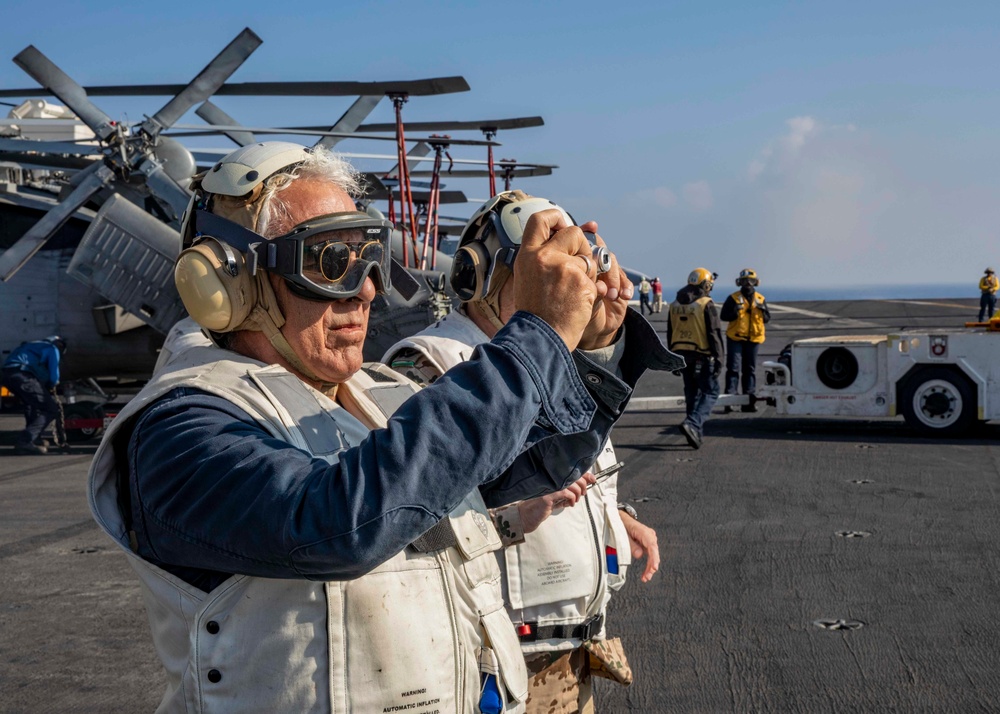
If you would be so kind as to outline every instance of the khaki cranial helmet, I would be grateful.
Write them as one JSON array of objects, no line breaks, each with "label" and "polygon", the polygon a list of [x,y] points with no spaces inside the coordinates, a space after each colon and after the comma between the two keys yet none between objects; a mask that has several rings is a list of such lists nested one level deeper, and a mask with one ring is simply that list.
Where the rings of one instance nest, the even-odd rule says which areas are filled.
[{"label": "khaki cranial helmet", "polygon": [[714,281],[716,274],[711,272],[704,268],[699,267],[693,270],[689,275],[687,281],[688,285],[695,286],[701,286],[709,293],[714,286]]},{"label": "khaki cranial helmet", "polygon": [[755,286],[759,285],[759,279],[756,272],[752,269],[746,268],[741,270],[739,276],[736,281],[736,286],[750,285]]},{"label": "khaki cranial helmet", "polygon": [[562,211],[568,224],[573,224],[572,217],[551,200],[531,196],[519,190],[501,192],[481,206],[469,220],[463,230],[459,248],[454,257],[450,284],[463,303],[474,303],[481,307],[488,320],[498,329],[503,327],[499,303],[500,291],[512,274],[513,261],[519,247],[522,233],[528,218],[538,210],[555,209]]},{"label": "khaki cranial helmet", "polygon": [[191,186],[195,194],[182,222],[182,234],[185,246],[190,245],[194,236],[190,234],[195,225],[192,208],[201,198],[202,208],[258,233],[264,228],[260,224],[260,216],[265,203],[262,197],[268,179],[278,173],[283,173],[308,159],[311,152],[303,146],[289,142],[263,142],[242,147],[225,156],[209,170],[193,178]]},{"label": "khaki cranial helmet", "polygon": [[300,360],[279,330],[285,321],[265,271],[253,271],[247,260],[247,255],[219,238],[198,231],[196,217],[198,211],[210,212],[258,234],[261,230],[260,221],[266,198],[263,194],[272,175],[285,174],[309,158],[310,152],[300,145],[287,142],[265,142],[242,147],[228,154],[204,174],[194,177],[192,184],[194,194],[182,221],[181,232],[185,247],[175,263],[175,284],[186,308],[193,319],[208,330],[217,344],[219,335],[243,330],[264,332],[275,349],[297,370],[309,379],[320,381]]}]

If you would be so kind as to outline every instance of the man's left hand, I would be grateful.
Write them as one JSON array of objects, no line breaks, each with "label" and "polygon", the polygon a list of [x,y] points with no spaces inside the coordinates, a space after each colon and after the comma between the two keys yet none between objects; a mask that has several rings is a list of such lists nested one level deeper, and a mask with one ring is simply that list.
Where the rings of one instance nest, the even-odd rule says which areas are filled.
[{"label": "man's left hand", "polygon": [[649,582],[658,569],[660,561],[656,531],[633,518],[627,512],[621,511],[619,513],[629,538],[633,560],[637,560],[646,557],[646,566],[641,577],[642,582]]},{"label": "man's left hand", "polygon": [[[584,332],[579,345],[580,349],[591,350],[603,348],[612,343],[626,315],[628,304],[634,293],[634,286],[619,265],[615,256],[612,252],[609,272],[599,274],[597,280],[606,284],[608,289],[604,297],[596,300],[594,304],[593,317]],[[606,247],[605,241],[597,234],[598,224],[591,221],[580,226],[583,231],[595,234],[597,244]]]}]

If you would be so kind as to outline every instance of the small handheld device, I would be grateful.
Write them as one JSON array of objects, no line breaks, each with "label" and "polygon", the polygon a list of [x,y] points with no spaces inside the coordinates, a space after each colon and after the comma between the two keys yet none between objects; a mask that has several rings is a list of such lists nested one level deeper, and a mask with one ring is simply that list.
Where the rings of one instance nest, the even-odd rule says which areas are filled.
[{"label": "small handheld device", "polygon": [[606,468],[601,470],[594,474],[596,480],[594,484],[588,485],[588,489],[607,479],[612,475],[618,472],[624,465],[624,461],[620,461]]},{"label": "small handheld device", "polygon": [[[587,489],[589,489],[607,479],[619,471],[624,465],[624,461],[620,461],[612,465],[599,471],[595,475],[595,482],[592,484],[588,484]],[[559,507],[569,502],[565,499],[562,499],[554,504],[553,507]]]},{"label": "small handheld device", "polygon": [[598,274],[605,273],[609,271],[611,267],[611,263],[610,254],[606,247],[597,245],[595,234],[584,230],[584,234],[591,245],[592,251],[592,257],[596,265]]}]

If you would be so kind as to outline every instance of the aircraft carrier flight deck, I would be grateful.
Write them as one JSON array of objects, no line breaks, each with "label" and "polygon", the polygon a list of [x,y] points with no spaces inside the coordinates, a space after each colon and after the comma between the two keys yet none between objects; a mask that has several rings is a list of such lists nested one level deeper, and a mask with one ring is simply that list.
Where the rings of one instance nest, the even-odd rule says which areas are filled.
[{"label": "aircraft carrier flight deck", "polygon": [[[636,677],[629,689],[598,680],[597,707],[600,712],[949,712],[1000,711],[1000,608],[996,605],[1000,584],[1000,425],[987,422],[960,438],[930,438],[914,432],[901,420],[779,416],[763,405],[757,413],[713,414],[701,450],[692,450],[675,428],[683,416],[679,411],[629,411],[612,435],[622,468],[619,493],[658,534],[663,562],[651,584],[640,583],[637,568],[609,608],[608,635],[621,637]],[[163,692],[164,678],[153,650],[137,580],[123,557],[92,522],[86,500],[86,474],[97,442],[76,443],[69,454],[14,456],[14,437],[24,423],[19,413],[3,412],[0,421],[0,712],[153,712]],[[975,318],[979,299],[790,302],[774,304],[760,361],[774,360],[785,345],[797,338],[954,329]],[[679,377],[646,373],[635,397],[680,395]],[[652,322],[663,334],[667,313],[652,315]]]}]

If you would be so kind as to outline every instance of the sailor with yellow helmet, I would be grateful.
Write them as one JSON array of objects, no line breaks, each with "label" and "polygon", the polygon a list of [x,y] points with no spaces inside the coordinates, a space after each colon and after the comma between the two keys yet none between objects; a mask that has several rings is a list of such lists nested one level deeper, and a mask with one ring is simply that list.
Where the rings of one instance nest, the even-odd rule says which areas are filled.
[{"label": "sailor with yellow helmet", "polygon": [[978,317],[978,322],[983,322],[984,318],[991,319],[996,308],[996,295],[999,288],[1000,290],[1000,284],[992,267],[986,267],[984,275],[979,282],[979,288],[981,292],[980,310]]},{"label": "sailor with yellow helmet", "polygon": [[[729,323],[726,331],[727,353],[725,394],[738,394],[738,381],[742,382],[742,390],[744,395],[754,395],[756,382],[755,369],[759,345],[765,341],[765,325],[770,319],[770,313],[764,296],[755,290],[760,280],[752,268],[744,268],[735,282],[739,289],[728,296],[722,308],[721,319]],[[756,407],[751,399],[751,404],[743,405],[742,411],[755,413]]]},{"label": "sailor with yellow helmet", "polygon": [[686,285],[677,292],[676,299],[670,306],[667,335],[669,349],[681,355],[686,361],[682,373],[686,406],[686,419],[677,427],[692,448],[699,449],[703,438],[703,427],[719,395],[718,379],[721,373],[724,350],[718,309],[710,296],[717,275],[703,268],[697,268],[689,274]]}]

